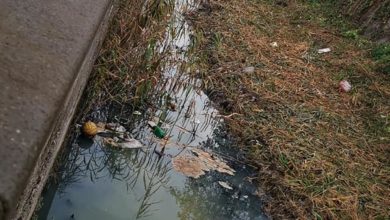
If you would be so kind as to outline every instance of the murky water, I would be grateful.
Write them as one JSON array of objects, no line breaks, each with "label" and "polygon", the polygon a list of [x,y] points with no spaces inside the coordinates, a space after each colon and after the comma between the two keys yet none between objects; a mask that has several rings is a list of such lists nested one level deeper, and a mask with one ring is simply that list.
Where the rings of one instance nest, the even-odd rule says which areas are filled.
[{"label": "murky water", "polygon": [[[250,183],[254,171],[239,162],[240,156],[233,148],[220,127],[221,120],[217,112],[211,105],[209,100],[200,88],[198,80],[189,78],[181,63],[186,61],[185,53],[190,43],[191,29],[181,15],[182,10],[193,7],[190,3],[177,1],[171,24],[167,31],[165,42],[160,42],[160,48],[171,49],[171,60],[164,70],[165,76],[155,87],[156,93],[164,94],[154,108],[158,111],[143,112],[139,115],[133,115],[125,126],[135,138],[141,141],[147,147],[140,149],[121,149],[105,146],[100,137],[90,140],[80,136],[71,141],[69,154],[64,162],[58,182],[53,181],[48,184],[43,195],[43,206],[37,213],[39,219],[103,219],[154,219],[158,220],[189,219],[267,219],[261,211],[261,201],[256,194],[256,187]],[[189,147],[196,147],[212,153],[218,157],[223,158],[237,173],[233,176],[211,171],[198,179],[189,178],[172,169],[171,159],[176,156],[187,152]],[[169,137],[168,141],[157,138],[147,124],[148,119],[158,121]],[[226,181],[233,189],[225,189],[219,185],[217,181]],[[176,111],[166,107],[168,102],[175,103]]]}]

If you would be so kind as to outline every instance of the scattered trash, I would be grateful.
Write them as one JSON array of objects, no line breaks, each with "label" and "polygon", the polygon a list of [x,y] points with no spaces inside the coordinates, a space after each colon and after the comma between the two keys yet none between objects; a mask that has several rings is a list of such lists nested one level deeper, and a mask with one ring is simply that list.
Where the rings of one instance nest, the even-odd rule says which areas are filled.
[{"label": "scattered trash", "polygon": [[125,140],[121,140],[120,138],[115,137],[113,138],[109,137],[105,137],[104,139],[103,137],[103,143],[110,146],[115,147],[117,147],[127,149],[136,149],[144,147],[144,145],[139,141],[135,139],[131,138],[126,138]]},{"label": "scattered trash", "polygon": [[131,138],[130,139],[126,139],[124,142],[118,143],[119,145],[119,147],[124,148],[131,149],[135,149],[144,147],[144,145],[139,141],[135,139]]},{"label": "scattered trash", "polygon": [[107,124],[100,122],[96,124],[96,123],[89,121],[84,123],[82,127],[82,131],[85,136],[89,138],[92,138],[98,135],[102,138],[104,144],[116,147],[133,149],[138,148],[142,148],[144,145],[139,141],[130,137],[130,135],[123,126],[118,123],[107,123]]},{"label": "scattered trash", "polygon": [[115,147],[119,147],[119,145],[113,138],[107,137],[109,138],[103,138],[103,143],[107,145]]},{"label": "scattered trash", "polygon": [[107,124],[106,124],[105,128],[112,131],[120,133],[122,133],[126,132],[126,128],[125,128],[121,125],[118,123],[109,123]]},{"label": "scattered trash", "polygon": [[322,48],[324,49],[319,49],[318,52],[320,54],[329,52],[332,50],[329,48]]},{"label": "scattered trash", "polygon": [[202,150],[194,148],[191,148],[191,151],[196,155],[184,155],[176,157],[172,159],[173,168],[177,171],[182,173],[187,176],[192,177],[196,179],[205,174],[205,172],[211,171],[213,170],[221,173],[225,173],[230,175],[234,175],[235,170],[231,168],[224,162],[212,155]]},{"label": "scattered trash", "polygon": [[227,182],[219,181],[218,180],[219,185],[226,189],[231,190],[233,189]]},{"label": "scattered trash", "polygon": [[160,138],[164,138],[166,135],[165,131],[154,122],[152,121],[148,121],[148,125],[152,128],[153,132],[156,136]]},{"label": "scattered trash", "polygon": [[179,156],[172,159],[173,168],[177,171],[180,172],[189,177],[195,178],[196,179],[205,174],[205,169],[207,169],[201,161],[200,161],[195,157],[187,155],[183,155],[185,156]]},{"label": "scattered trash", "polygon": [[153,132],[157,137],[161,138],[164,138],[166,135],[165,131],[158,126],[156,126],[153,128]]},{"label": "scattered trash", "polygon": [[83,124],[82,129],[83,134],[87,137],[92,138],[97,134],[99,130],[97,125],[94,122],[88,121]]},{"label": "scattered trash", "polygon": [[225,162],[222,161],[218,158],[212,155],[211,154],[200,149],[195,148],[191,148],[191,150],[209,169],[210,170],[215,170],[221,173],[225,173],[230,175],[234,175],[235,170],[234,170],[228,166]]},{"label": "scattered trash", "polygon": [[270,46],[274,48],[277,47],[278,47],[278,43],[277,42],[274,42],[270,43]]},{"label": "scattered trash", "polygon": [[340,92],[348,92],[352,89],[352,85],[346,80],[343,80],[339,82],[339,88]]},{"label": "scattered trash", "polygon": [[138,111],[134,111],[133,114],[134,115],[142,115],[142,113]]},{"label": "scattered trash", "polygon": [[152,121],[148,121],[148,125],[152,128],[156,127],[158,125],[156,123]]},{"label": "scattered trash", "polygon": [[255,69],[255,67],[251,66],[247,67],[246,66],[243,70],[244,73],[249,73],[247,74],[254,73]]}]

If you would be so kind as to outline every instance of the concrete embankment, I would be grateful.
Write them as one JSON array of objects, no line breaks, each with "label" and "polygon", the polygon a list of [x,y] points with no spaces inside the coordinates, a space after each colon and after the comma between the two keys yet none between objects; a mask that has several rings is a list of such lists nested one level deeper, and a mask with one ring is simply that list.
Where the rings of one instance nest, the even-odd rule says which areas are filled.
[{"label": "concrete embankment", "polygon": [[99,47],[104,37],[110,19],[114,11],[113,0],[89,0],[81,1],[5,0],[0,2],[0,142],[0,219],[29,219],[36,204],[56,155],[62,143],[80,97],[87,80]]}]

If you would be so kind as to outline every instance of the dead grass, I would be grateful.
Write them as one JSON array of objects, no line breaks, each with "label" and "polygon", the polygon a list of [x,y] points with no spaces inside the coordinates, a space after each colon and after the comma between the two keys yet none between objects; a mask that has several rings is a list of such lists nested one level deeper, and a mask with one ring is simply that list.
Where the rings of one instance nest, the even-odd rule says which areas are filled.
[{"label": "dead grass", "polygon": [[127,109],[132,111],[139,108],[145,107],[145,101],[151,92],[152,87],[159,78],[162,61],[167,54],[166,51],[156,52],[157,42],[161,41],[164,37],[165,31],[169,17],[169,14],[173,9],[174,0],[118,0],[118,12],[114,17],[108,33],[100,51],[94,67],[92,71],[92,75],[82,99],[87,101],[81,104],[79,111],[82,117],[86,116],[91,120],[103,120],[91,114],[100,108],[118,106],[113,108],[120,111]]},{"label": "dead grass", "polygon": [[[291,0],[285,8],[271,1],[250,0],[234,1],[211,0],[203,5],[198,16],[189,16],[197,30],[195,52],[196,61],[202,70],[199,76],[204,79],[210,97],[219,104],[220,109],[226,113],[240,113],[226,120],[230,131],[240,139],[252,162],[260,168],[258,181],[261,187],[270,197],[266,207],[275,219],[287,218],[348,219],[387,219],[390,215],[390,168],[388,159],[390,154],[390,77],[374,71],[375,67],[373,62],[368,56],[371,43],[361,39],[354,40],[343,38],[337,28],[326,23],[327,17],[318,10],[307,4]],[[338,82],[342,79],[349,79],[354,89],[348,93],[339,93]],[[324,54],[317,54],[316,49],[330,47],[332,52]],[[255,66],[255,73],[245,73],[241,70],[248,66]],[[278,42],[278,47],[269,46],[273,42]]]}]

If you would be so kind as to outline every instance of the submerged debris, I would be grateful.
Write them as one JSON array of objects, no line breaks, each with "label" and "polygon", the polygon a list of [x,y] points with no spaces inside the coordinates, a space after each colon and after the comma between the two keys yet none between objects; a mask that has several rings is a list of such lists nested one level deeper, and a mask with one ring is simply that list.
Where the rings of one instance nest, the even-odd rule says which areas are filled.
[{"label": "submerged debris", "polygon": [[207,167],[203,166],[205,165],[195,157],[187,155],[182,155],[184,156],[179,156],[172,159],[173,168],[177,171],[180,172],[189,177],[192,177],[196,179],[205,174],[205,170],[207,170]]},{"label": "submerged debris", "polygon": [[179,156],[172,159],[173,167],[176,171],[180,172],[189,177],[197,178],[204,174],[208,171],[216,171],[221,173],[225,173],[230,175],[234,175],[235,170],[229,167],[226,163],[212,155],[202,150],[195,148],[191,148],[191,152],[195,155],[189,155]]},{"label": "submerged debris", "polygon": [[234,170],[231,168],[224,162],[223,161],[207,152],[204,151],[196,148],[191,148],[191,151],[211,170],[215,170],[221,173],[225,173],[230,175],[234,175],[235,170]]},{"label": "submerged debris", "polygon": [[158,125],[156,123],[152,121],[148,121],[148,125],[152,128],[156,127]]},{"label": "submerged debris", "polygon": [[127,149],[135,149],[144,147],[144,145],[139,141],[135,139],[131,138],[127,138],[124,140],[122,140],[116,137],[112,138],[110,137],[106,137],[102,139],[104,144],[114,147],[117,147]]},{"label": "submerged debris", "polygon": [[126,132],[126,128],[125,128],[121,125],[118,123],[107,123],[105,127],[107,129],[115,132],[122,133]]},{"label": "submerged debris", "polygon": [[123,148],[132,149],[141,148],[145,146],[141,143],[141,142],[137,140],[132,138],[129,138],[127,139],[123,142],[119,143],[119,147]]},{"label": "submerged debris", "polygon": [[115,147],[117,147],[120,145],[113,139],[115,138],[103,138],[103,142],[106,146],[107,145]]}]

